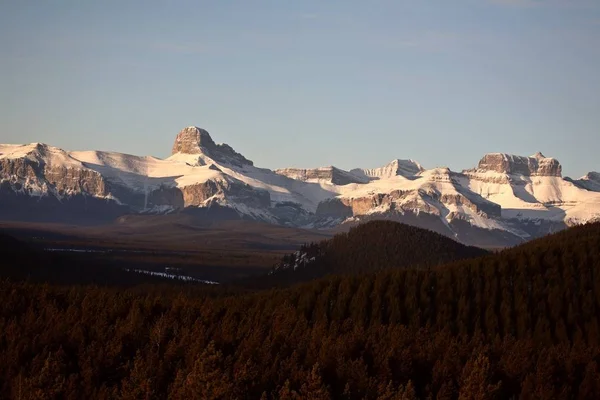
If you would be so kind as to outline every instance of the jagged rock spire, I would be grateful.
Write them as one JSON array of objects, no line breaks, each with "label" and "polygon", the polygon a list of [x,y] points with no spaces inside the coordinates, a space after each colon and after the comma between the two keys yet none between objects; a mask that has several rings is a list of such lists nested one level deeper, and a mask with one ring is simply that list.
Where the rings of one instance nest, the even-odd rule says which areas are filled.
[{"label": "jagged rock spire", "polygon": [[244,156],[237,152],[230,146],[226,144],[216,144],[206,130],[194,126],[190,126],[180,131],[177,136],[172,149],[172,154],[180,153],[187,154],[204,154],[215,160],[235,165],[253,165],[252,161],[248,160]]},{"label": "jagged rock spire", "polygon": [[177,136],[172,150],[172,154],[180,153],[189,154],[198,154],[202,153],[201,147],[212,149],[216,147],[215,143],[212,139],[209,133],[206,130],[193,126],[182,129]]}]

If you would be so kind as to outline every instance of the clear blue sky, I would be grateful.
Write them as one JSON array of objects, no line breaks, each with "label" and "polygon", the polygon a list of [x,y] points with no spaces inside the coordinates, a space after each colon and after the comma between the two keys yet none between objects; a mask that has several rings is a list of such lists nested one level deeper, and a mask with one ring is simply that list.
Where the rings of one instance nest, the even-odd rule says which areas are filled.
[{"label": "clear blue sky", "polygon": [[579,176],[600,166],[600,1],[596,0],[258,1],[116,1],[0,0],[0,142],[18,143],[43,142],[68,149],[98,149],[167,157],[179,129],[195,124],[208,130],[216,142],[226,142],[260,166],[269,167],[334,165],[344,168],[380,166],[395,158],[415,158],[426,167],[445,166],[457,170],[474,166],[484,153],[496,151],[527,155],[540,151],[561,161],[566,175]]}]

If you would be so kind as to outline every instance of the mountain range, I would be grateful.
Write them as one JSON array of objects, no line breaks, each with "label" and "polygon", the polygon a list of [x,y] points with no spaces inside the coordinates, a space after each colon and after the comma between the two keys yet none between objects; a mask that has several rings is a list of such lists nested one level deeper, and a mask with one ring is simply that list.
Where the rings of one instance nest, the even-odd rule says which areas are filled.
[{"label": "mountain range", "polygon": [[311,169],[289,168],[274,170],[261,168],[226,144],[216,144],[206,130],[190,125],[176,136],[171,156],[165,159],[99,151],[67,151],[44,144],[0,145],[0,220],[63,222],[82,224],[106,223],[128,214],[150,214],[191,213],[210,220],[248,219],[301,228],[342,230],[361,222],[376,219],[389,219],[427,228],[470,245],[487,246],[505,246],[515,244],[574,225],[600,220],[600,173],[592,172],[578,179],[563,177],[559,161],[539,153],[528,157],[497,153],[485,154],[475,168],[457,172],[444,168],[427,169],[414,160],[395,160],[377,169],[358,168],[347,171],[332,166]]}]

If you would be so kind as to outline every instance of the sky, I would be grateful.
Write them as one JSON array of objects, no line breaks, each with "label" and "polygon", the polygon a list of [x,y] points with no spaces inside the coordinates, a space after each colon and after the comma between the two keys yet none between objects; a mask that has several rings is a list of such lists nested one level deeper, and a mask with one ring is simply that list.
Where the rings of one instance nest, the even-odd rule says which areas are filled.
[{"label": "sky", "polygon": [[417,160],[427,168],[446,166],[458,171],[475,166],[483,154],[496,151],[527,156],[539,151],[562,162],[564,175],[578,177],[600,166],[600,0],[488,0],[304,1],[54,0],[0,0],[0,143],[42,142],[69,150],[105,150],[167,158],[177,132],[193,124],[209,131],[216,142],[226,142],[262,168],[337,166],[344,169],[378,167],[396,158]]}]

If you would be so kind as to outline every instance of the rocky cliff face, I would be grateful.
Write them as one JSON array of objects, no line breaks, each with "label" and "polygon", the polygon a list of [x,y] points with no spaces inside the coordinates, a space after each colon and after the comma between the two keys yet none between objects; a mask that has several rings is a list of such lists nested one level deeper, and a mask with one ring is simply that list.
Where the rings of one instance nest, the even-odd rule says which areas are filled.
[{"label": "rocky cliff face", "polygon": [[253,165],[252,161],[247,159],[239,153],[238,153],[230,146],[226,144],[216,144],[212,139],[210,135],[206,130],[193,126],[182,129],[177,136],[172,150],[172,154],[182,153],[185,154],[205,154],[215,160],[239,166],[244,165]]},{"label": "rocky cliff face", "polygon": [[337,185],[346,185],[352,183],[367,183],[368,179],[364,177],[356,176],[346,171],[330,166],[331,167],[326,167],[310,169],[291,168],[279,169],[275,170],[274,172],[280,175],[286,176],[292,179],[307,182],[314,182],[325,181]]},{"label": "rocky cliff face", "polygon": [[585,176],[581,179],[586,180],[593,184],[598,188],[600,188],[600,173],[596,172],[590,172]]},{"label": "rocky cliff face", "polygon": [[186,186],[179,188],[183,196],[183,207],[196,207],[205,205],[207,201],[213,199],[241,204],[254,208],[268,208],[270,205],[270,197],[268,192],[263,190],[253,188],[239,181],[227,180],[209,180],[205,182]]},{"label": "rocky cliff face", "polygon": [[8,220],[64,222],[83,224],[111,220],[127,212],[129,208],[122,205],[112,196],[106,180],[100,173],[87,168],[72,158],[63,150],[42,144],[35,143],[30,145],[14,146],[2,146],[0,153],[0,218]]},{"label": "rocky cliff face", "polygon": [[[159,180],[161,184],[155,185],[152,178],[142,175],[150,167],[139,164],[145,159],[133,156],[127,158],[121,155],[112,159],[113,155],[100,152],[93,152],[94,158],[111,161],[105,165],[94,165],[95,170],[88,167],[88,163],[79,161],[63,150],[42,144],[33,144],[20,146],[6,146],[0,156],[0,200],[4,205],[23,203],[16,195],[42,198],[33,206],[27,202],[29,208],[52,209],[51,204],[69,204],[71,198],[86,196],[92,199],[105,199],[97,207],[115,208],[106,201],[121,205],[120,212],[137,212],[156,209],[171,211],[188,207],[202,207],[210,200],[236,202],[251,207],[270,207],[269,193],[263,190],[253,188],[236,179],[224,176],[217,167],[212,164],[204,168],[215,172],[216,178],[208,178],[204,181],[178,186],[176,180],[167,176]],[[219,159],[226,157],[228,162],[241,162],[246,159],[238,155],[227,145],[216,145],[205,130],[185,128],[177,137],[173,150],[184,151],[193,154],[202,154],[206,152]],[[115,159],[122,163],[115,165]]]},{"label": "rocky cliff face", "polygon": [[105,197],[110,196],[105,181],[101,174],[86,168],[60,149],[51,147],[44,144],[34,144],[15,147],[11,157],[0,158],[0,180],[7,183],[17,191],[23,190],[32,195],[43,196],[47,195],[59,197],[59,198],[82,194],[97,197]]},{"label": "rocky cliff face", "polygon": [[589,172],[584,178],[595,182],[600,183],[600,173],[598,172]]},{"label": "rocky cliff face", "polygon": [[506,174],[529,176],[551,176],[562,177],[562,168],[559,162],[555,159],[545,157],[542,153],[537,153],[530,157],[517,156],[501,153],[494,153],[486,154],[480,161],[476,170],[471,170],[468,172],[485,172],[489,171]]},{"label": "rocky cliff face", "polygon": [[399,175],[404,177],[411,178],[424,171],[424,169],[417,161],[411,160],[403,160],[397,159],[380,168],[368,169],[352,169],[350,172],[355,175],[359,176],[363,176],[369,179],[384,179]]},{"label": "rocky cliff face", "polygon": [[425,169],[414,160],[395,160],[380,168],[345,171],[335,167],[308,169],[289,168],[275,171],[254,167],[252,162],[225,144],[216,144],[206,130],[190,126],[179,132],[172,149],[173,155],[165,160],[117,153],[94,151],[70,152],[37,143],[26,145],[0,145],[0,219],[68,221],[78,223],[86,220],[109,219],[129,213],[193,212],[207,216],[217,212],[220,218],[248,218],[297,227],[326,228],[372,219],[392,219],[432,229],[472,244],[484,237],[487,244],[512,244],[568,225],[600,219],[600,173],[590,173],[578,180],[562,179],[559,161],[537,154],[528,158],[497,153],[484,155],[476,168],[457,173],[445,168]]},{"label": "rocky cliff face", "polygon": [[572,182],[579,187],[583,188],[590,191],[600,192],[600,173],[596,172],[589,172],[589,173],[577,180],[568,179]]},{"label": "rocky cliff face", "polygon": [[486,218],[499,218],[501,214],[501,206],[472,195],[466,196],[460,193],[441,193],[435,190],[395,190],[388,193],[376,193],[358,197],[338,197],[321,202],[316,212],[320,217],[346,218],[350,216],[358,216],[376,213],[398,212],[402,213],[409,212],[421,212],[439,215],[445,212],[450,213],[454,212],[457,217],[462,214],[459,212],[449,211],[450,208],[455,209],[465,208],[471,210],[473,214]]},{"label": "rocky cliff face", "polygon": [[172,150],[172,154],[180,153],[191,154],[201,154],[203,146],[206,149],[213,149],[217,146],[206,130],[191,126],[180,131],[177,136]]}]

